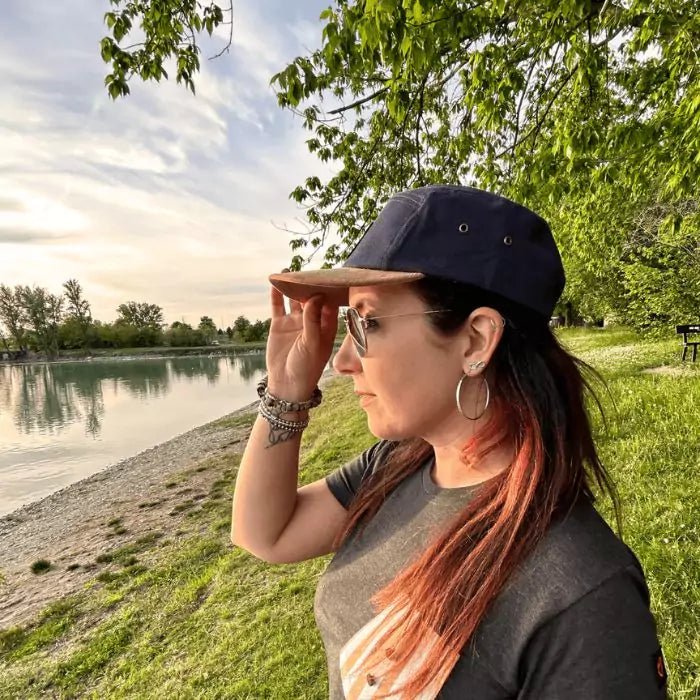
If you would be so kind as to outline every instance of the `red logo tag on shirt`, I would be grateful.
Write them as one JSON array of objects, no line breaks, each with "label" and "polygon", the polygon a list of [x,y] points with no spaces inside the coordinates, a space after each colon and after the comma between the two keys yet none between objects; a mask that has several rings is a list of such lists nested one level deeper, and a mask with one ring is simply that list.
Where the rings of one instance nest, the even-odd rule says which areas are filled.
[{"label": "red logo tag on shirt", "polygon": [[663,688],[666,684],[667,680],[667,673],[661,648],[660,648],[654,653],[653,658],[657,683],[659,688]]}]

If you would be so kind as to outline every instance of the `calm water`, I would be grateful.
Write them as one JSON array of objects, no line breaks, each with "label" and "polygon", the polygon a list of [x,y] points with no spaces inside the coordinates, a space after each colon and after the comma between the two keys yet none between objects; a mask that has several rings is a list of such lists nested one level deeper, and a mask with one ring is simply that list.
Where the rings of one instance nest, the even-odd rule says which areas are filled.
[{"label": "calm water", "polygon": [[87,362],[22,365],[0,365],[0,515],[6,514],[26,503],[34,501],[123,459],[230,412],[257,399],[256,383],[265,371],[264,352],[215,358],[199,356],[168,359],[98,360]]}]

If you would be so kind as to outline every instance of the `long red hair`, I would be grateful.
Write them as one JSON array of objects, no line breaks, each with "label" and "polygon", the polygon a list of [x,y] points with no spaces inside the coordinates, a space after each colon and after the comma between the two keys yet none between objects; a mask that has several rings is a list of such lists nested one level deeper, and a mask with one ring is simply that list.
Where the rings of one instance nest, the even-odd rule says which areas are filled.
[{"label": "long red hair", "polygon": [[[602,412],[601,404],[584,374],[603,380],[590,366],[569,354],[560,344],[544,319],[507,300],[471,287],[429,277],[413,285],[428,309],[448,308],[452,310],[427,317],[439,332],[449,335],[455,332],[478,305],[495,308],[508,320],[503,335],[489,365],[487,377],[491,388],[490,419],[463,448],[462,459],[466,466],[501,446],[515,446],[515,459],[503,472],[483,483],[474,496],[414,561],[370,599],[376,612],[394,605],[403,612],[377,642],[379,649],[393,637],[391,661],[399,670],[425,641],[427,630],[436,641],[417,672],[400,688],[398,697],[415,698],[469,643],[491,605],[519,564],[531,553],[554,520],[567,514],[582,494],[594,500],[591,482],[611,496],[620,532],[620,508],[614,485],[597,455],[585,402],[588,393]],[[363,483],[349,510],[346,523],[333,545],[336,550],[361,523],[363,528],[377,512],[389,493],[430,458],[433,448],[420,438],[400,441],[382,466]],[[394,697],[398,694],[377,692],[376,697]]]}]

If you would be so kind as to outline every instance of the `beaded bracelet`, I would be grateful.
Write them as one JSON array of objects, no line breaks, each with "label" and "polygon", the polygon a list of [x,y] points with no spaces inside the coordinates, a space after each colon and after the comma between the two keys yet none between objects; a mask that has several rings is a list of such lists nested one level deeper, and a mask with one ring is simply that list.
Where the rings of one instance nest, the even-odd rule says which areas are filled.
[{"label": "beaded bracelet", "polygon": [[269,424],[275,429],[293,432],[300,432],[306,428],[309,423],[309,419],[307,418],[300,421],[289,421],[272,414],[263,401],[261,400],[258,411],[261,416],[266,419]]},{"label": "beaded bracelet", "polygon": [[322,397],[322,391],[317,387],[315,388],[311,398],[309,400],[300,402],[290,402],[270,394],[267,389],[268,381],[268,377],[266,376],[257,384],[257,393],[261,400],[268,408],[276,410],[281,413],[288,412],[296,412],[308,410],[317,406],[321,403]]}]

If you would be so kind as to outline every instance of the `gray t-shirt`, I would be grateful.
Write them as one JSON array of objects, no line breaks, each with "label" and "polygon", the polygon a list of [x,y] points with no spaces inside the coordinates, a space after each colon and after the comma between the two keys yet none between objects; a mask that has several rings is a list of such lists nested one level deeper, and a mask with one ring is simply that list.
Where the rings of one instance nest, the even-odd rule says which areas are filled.
[{"label": "gray t-shirt", "polygon": [[[666,698],[666,673],[642,569],[632,551],[618,539],[588,500],[583,497],[567,518],[551,526],[548,533],[494,602],[473,640],[462,652],[436,696],[440,700],[475,698],[479,700],[660,700]],[[357,653],[354,645],[377,620],[369,598],[428,546],[433,538],[476,492],[479,485],[447,489],[438,487],[431,478],[433,458],[391,492],[358,540],[355,532],[335,554],[319,581],[314,602],[315,617],[327,653],[330,700],[345,700],[340,663],[347,664],[348,653]],[[344,507],[348,508],[364,477],[380,467],[395,443],[381,441],[327,477],[329,488]],[[370,698],[380,684],[380,677],[355,676],[352,696]],[[345,686],[350,688],[346,664]]]}]

